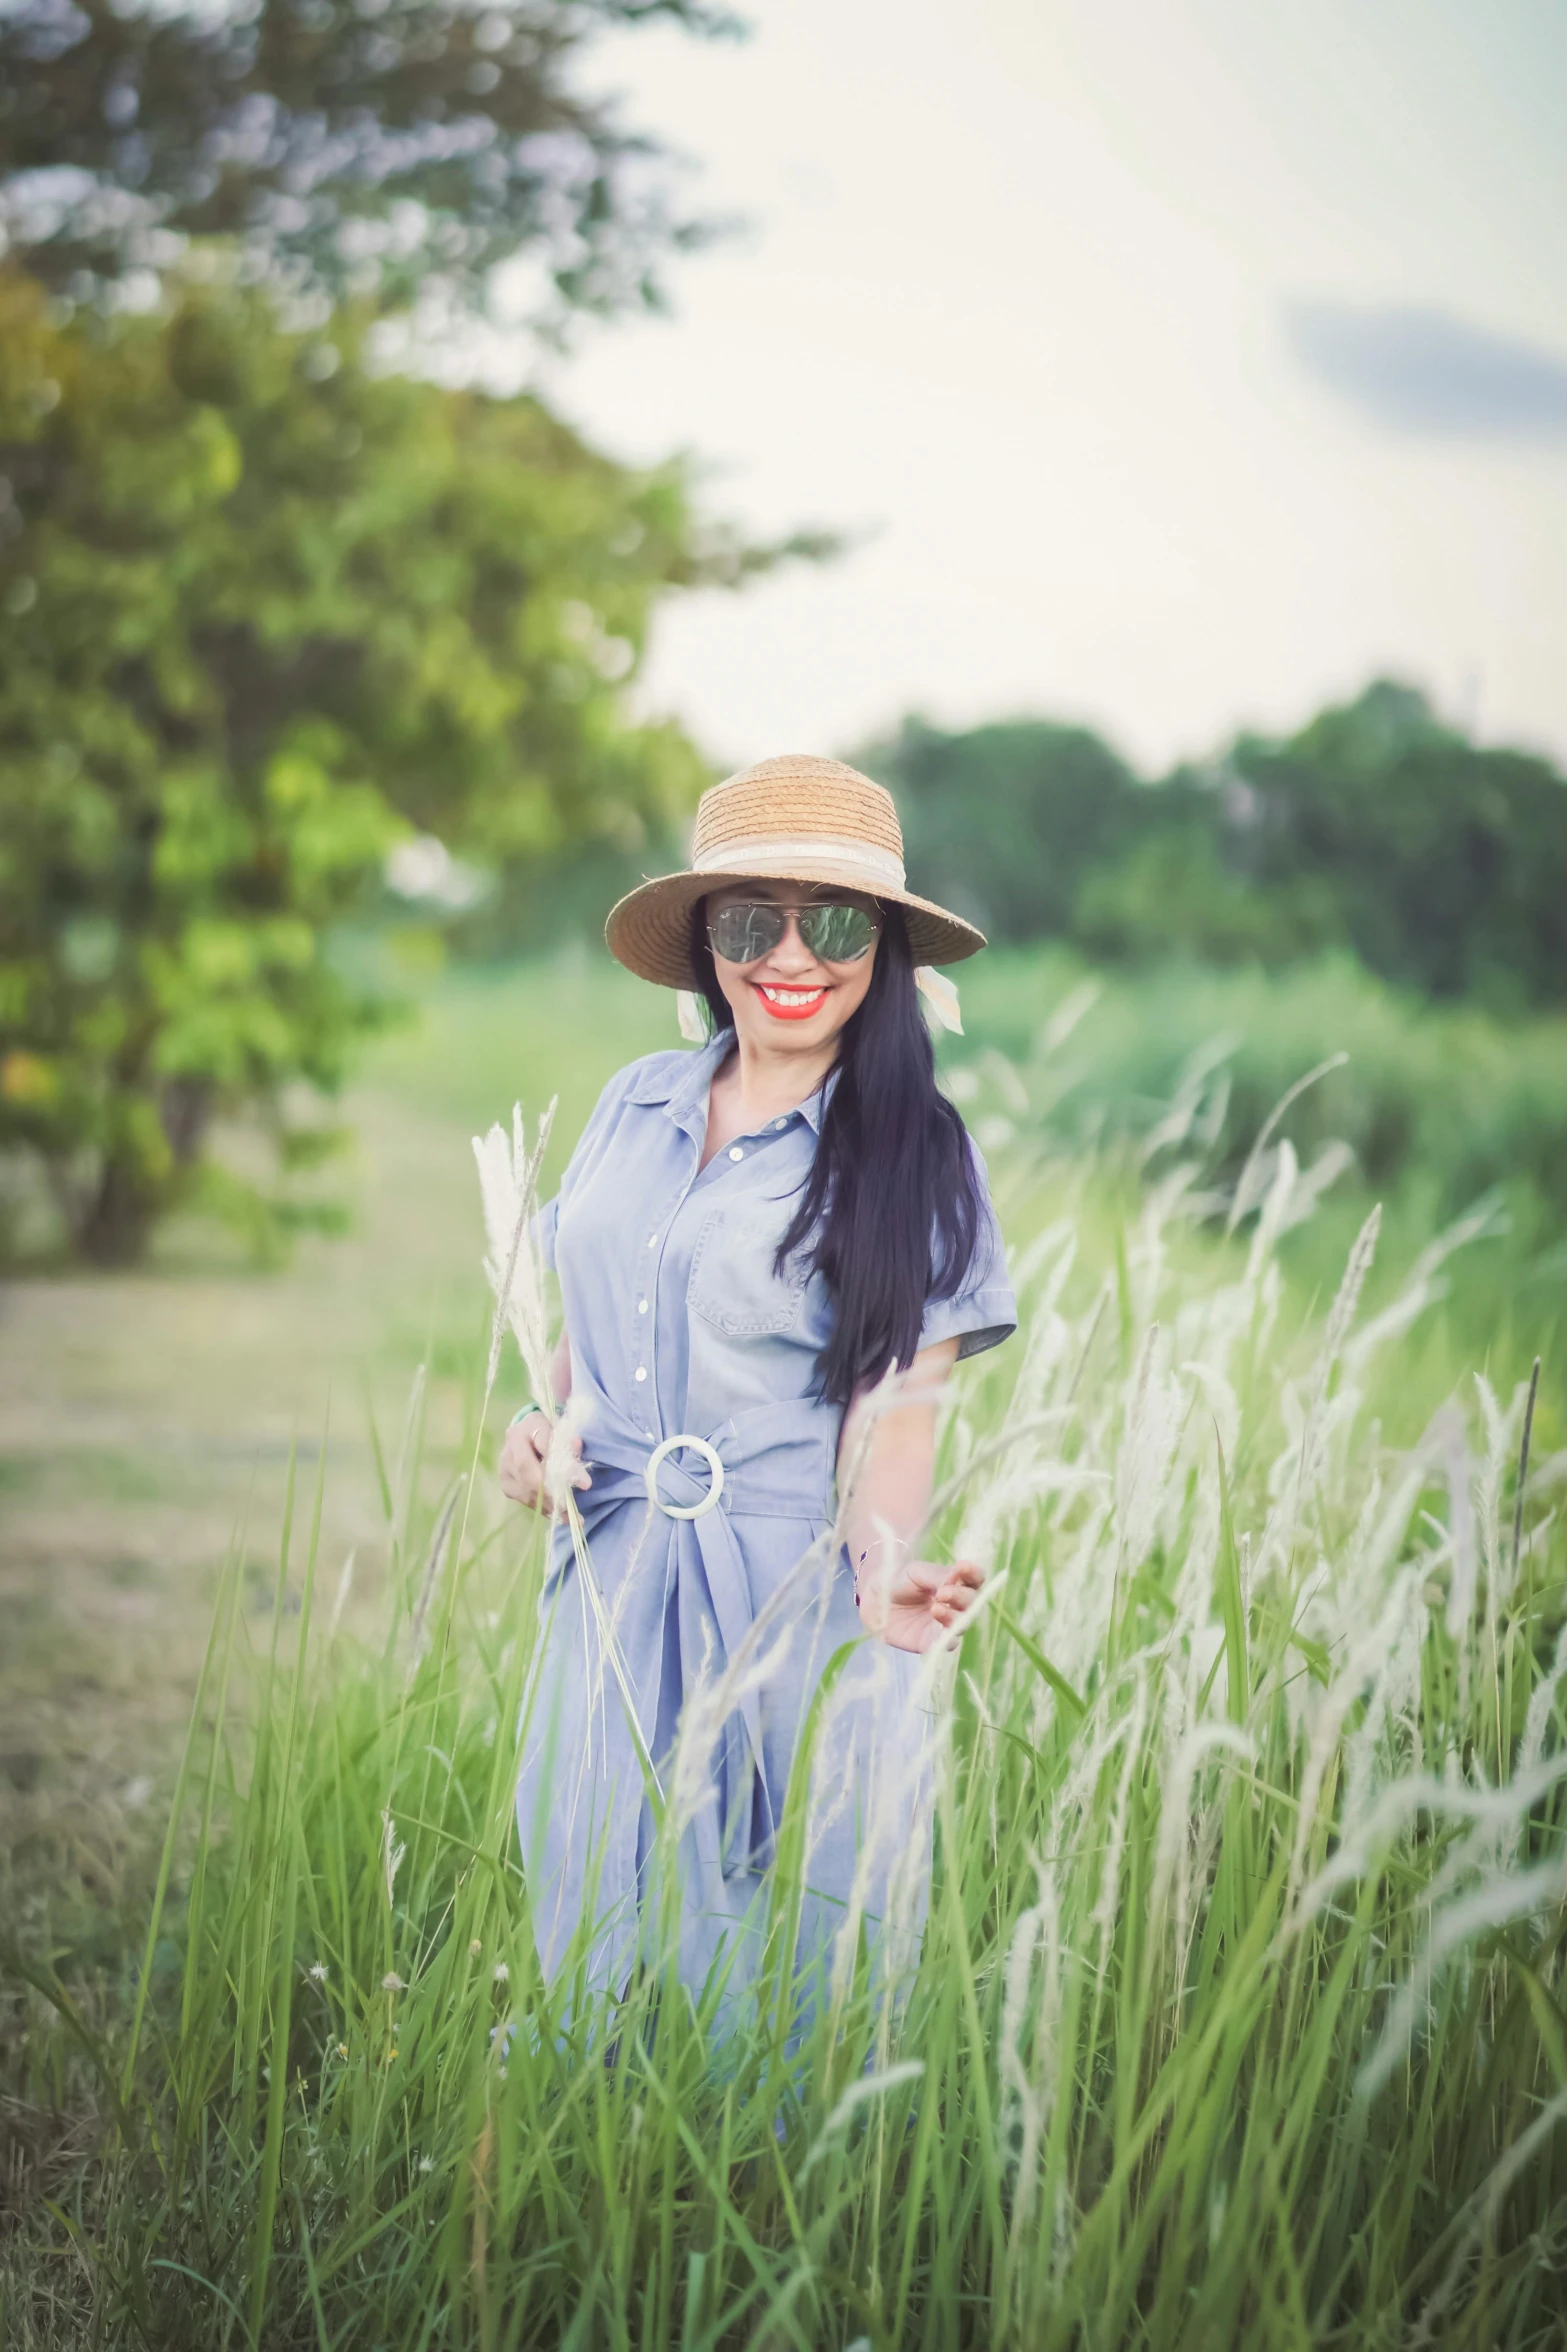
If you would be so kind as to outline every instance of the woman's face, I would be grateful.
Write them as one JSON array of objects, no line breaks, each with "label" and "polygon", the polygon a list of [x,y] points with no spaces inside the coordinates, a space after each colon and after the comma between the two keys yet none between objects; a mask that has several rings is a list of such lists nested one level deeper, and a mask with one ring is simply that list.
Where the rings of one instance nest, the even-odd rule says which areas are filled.
[{"label": "woman's face", "polygon": [[[821,962],[803,942],[797,919],[790,919],[778,945],[753,963],[736,963],[714,953],[718,985],[733,1013],[738,1038],[774,1054],[792,1050],[819,1056],[823,1046],[835,1039],[864,1000],[871,979],[879,938],[855,962]],[[729,905],[767,903],[797,907],[819,902],[851,903],[880,918],[874,897],[836,886],[777,881],[735,883],[709,895],[704,902],[704,920],[710,922],[719,909]]]}]

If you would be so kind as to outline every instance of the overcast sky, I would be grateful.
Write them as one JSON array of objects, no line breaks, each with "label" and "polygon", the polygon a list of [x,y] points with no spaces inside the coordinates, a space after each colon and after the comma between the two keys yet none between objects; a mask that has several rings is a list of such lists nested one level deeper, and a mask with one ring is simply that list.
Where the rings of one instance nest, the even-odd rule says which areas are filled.
[{"label": "overcast sky", "polygon": [[589,333],[545,388],[598,443],[638,461],[687,447],[705,461],[708,503],[764,534],[811,521],[865,534],[835,567],[675,605],[660,626],[642,700],[679,713],[726,766],[789,748],[842,751],[912,708],[948,725],[1034,711],[1096,723],[1145,769],[1209,749],[1239,722],[1284,728],[1380,671],[1412,678],[1482,732],[1567,748],[1567,4],[1562,0],[819,0],[741,0],[755,31],[742,45],[643,31],[597,53],[595,75],[625,92],[627,113],[700,161],[693,200],[750,218],[746,235],[672,268],[673,319]]}]

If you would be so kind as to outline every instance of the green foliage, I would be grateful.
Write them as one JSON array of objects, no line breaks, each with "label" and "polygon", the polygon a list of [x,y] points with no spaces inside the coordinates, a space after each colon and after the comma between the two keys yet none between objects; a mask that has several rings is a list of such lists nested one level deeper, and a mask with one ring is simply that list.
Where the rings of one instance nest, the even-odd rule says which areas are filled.
[{"label": "green foliage", "polygon": [[1476,745],[1437,721],[1419,694],[1382,682],[1281,742],[1244,735],[1215,763],[1146,787],[1092,734],[1033,720],[945,735],[916,720],[862,758],[900,794],[912,873],[950,879],[952,901],[1000,940],[1064,938],[1111,960],[1150,962],[1177,954],[1223,963],[1281,964],[1347,946],[1374,973],[1438,998],[1478,993],[1503,1011],[1560,1002],[1567,973],[1567,785],[1544,758]]},{"label": "green foliage", "polygon": [[8,617],[0,657],[0,1149],[25,1147],[44,1161],[78,1248],[107,1261],[136,1256],[156,1218],[195,1190],[265,1234],[262,1196],[204,1170],[203,1143],[216,1112],[256,1109],[293,1161],[308,1150],[289,1088],[337,1089],[355,1037],[385,1016],[328,962],[324,929],[376,889],[387,847],[415,825],[502,869],[584,839],[629,843],[685,806],[703,777],[696,755],[673,727],[628,727],[621,710],[655,598],[670,583],[735,576],[751,557],[694,529],[679,472],[631,475],[593,454],[533,399],[499,400],[378,374],[368,362],[365,321],[342,316],[324,333],[282,331],[262,294],[193,283],[154,316],[58,321],[32,280],[0,277],[0,587]]},{"label": "green foliage", "polygon": [[1341,929],[1331,886],[1291,879],[1264,893],[1227,866],[1213,831],[1195,820],[1146,831],[1117,863],[1097,865],[1085,875],[1073,901],[1068,931],[1083,950],[1112,962],[1156,963],[1168,958],[1269,966],[1291,963],[1337,941]]},{"label": "green foliage", "polygon": [[730,19],[701,0],[500,0],[247,0],[247,5],[115,5],[113,0],[27,0],[0,10],[0,230],[38,275],[84,299],[129,276],[164,270],[191,237],[237,244],[252,271],[280,282],[403,305],[434,284],[472,303],[496,263],[533,259],[561,310],[656,302],[659,258],[703,233],[673,205],[671,159],[574,87],[581,49],[602,31],[662,19],[702,34],[729,28]]}]

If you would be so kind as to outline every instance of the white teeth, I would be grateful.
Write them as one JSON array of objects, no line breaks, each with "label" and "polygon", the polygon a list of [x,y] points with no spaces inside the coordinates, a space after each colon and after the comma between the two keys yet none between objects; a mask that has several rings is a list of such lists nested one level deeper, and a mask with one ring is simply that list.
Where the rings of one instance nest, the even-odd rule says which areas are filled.
[{"label": "white teeth", "polygon": [[764,985],[760,990],[769,1001],[790,1007],[813,1002],[825,995],[825,989],[819,987],[807,990],[791,990]]}]

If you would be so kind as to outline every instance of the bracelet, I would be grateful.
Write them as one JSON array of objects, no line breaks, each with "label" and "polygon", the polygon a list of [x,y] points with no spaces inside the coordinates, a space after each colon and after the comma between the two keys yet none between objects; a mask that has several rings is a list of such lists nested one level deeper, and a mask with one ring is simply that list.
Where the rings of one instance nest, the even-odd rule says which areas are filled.
[{"label": "bracelet", "polygon": [[548,1419],[552,1421],[559,1417],[558,1412],[552,1412],[530,1399],[512,1415],[508,1427],[515,1426],[536,1412],[542,1414]]}]

